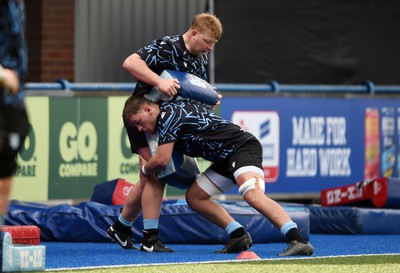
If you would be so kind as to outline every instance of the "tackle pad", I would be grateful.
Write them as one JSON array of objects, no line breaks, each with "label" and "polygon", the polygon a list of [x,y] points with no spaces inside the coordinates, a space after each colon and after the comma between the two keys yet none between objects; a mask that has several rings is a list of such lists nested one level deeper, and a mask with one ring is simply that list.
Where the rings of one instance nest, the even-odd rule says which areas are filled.
[{"label": "tackle pad", "polygon": [[215,105],[219,100],[218,96],[213,86],[212,86],[206,81],[194,75],[189,73],[171,70],[164,70],[160,75],[161,78],[166,79],[170,79],[174,78],[178,80],[180,84],[180,88],[177,95],[171,99],[166,96],[159,91],[158,88],[154,87],[152,89],[149,93],[145,95],[146,98],[154,102],[157,102],[161,100],[166,101],[178,101],[184,99],[188,99],[194,103],[201,103],[205,107],[209,108]]}]

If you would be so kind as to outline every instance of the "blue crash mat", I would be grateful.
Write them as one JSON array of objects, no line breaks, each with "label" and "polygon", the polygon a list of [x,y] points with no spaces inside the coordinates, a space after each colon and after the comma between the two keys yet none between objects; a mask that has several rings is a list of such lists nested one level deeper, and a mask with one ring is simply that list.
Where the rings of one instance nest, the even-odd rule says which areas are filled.
[{"label": "blue crash mat", "polygon": [[[53,206],[35,203],[12,201],[9,207],[9,212],[6,221],[6,225],[35,225],[41,229],[41,241],[81,242],[109,242],[105,232],[118,216],[122,207],[120,206],[106,205],[91,201],[83,202],[75,206],[64,204]],[[225,242],[228,238],[224,230],[192,211],[184,201],[169,201],[163,203],[160,215],[159,227],[160,231],[160,239],[165,243],[177,244],[181,243],[202,244],[209,244]],[[259,213],[244,202],[224,202],[220,204],[239,222],[251,233],[254,243],[285,242],[285,239],[275,227]],[[288,214],[297,224],[302,235],[308,240],[310,232],[310,214],[308,208],[293,206],[283,206]],[[134,241],[139,243],[142,239],[142,214],[134,223],[133,229]]]},{"label": "blue crash mat", "polygon": [[311,206],[306,206],[310,212],[310,232],[313,234],[400,234],[400,209],[384,209],[346,206],[326,207],[322,207],[318,205],[313,205]]}]

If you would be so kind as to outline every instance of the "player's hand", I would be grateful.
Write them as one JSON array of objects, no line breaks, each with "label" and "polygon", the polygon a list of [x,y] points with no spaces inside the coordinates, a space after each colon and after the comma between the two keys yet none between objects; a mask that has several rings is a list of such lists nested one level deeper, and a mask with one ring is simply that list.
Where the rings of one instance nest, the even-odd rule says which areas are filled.
[{"label": "player's hand", "polygon": [[221,100],[223,96],[221,94],[217,93],[216,88],[217,87],[214,87],[214,91],[216,92],[218,98],[218,102],[210,108],[212,109],[210,110],[215,110],[215,108],[219,106],[221,102],[220,100]]},{"label": "player's hand", "polygon": [[159,85],[157,87],[160,91],[166,95],[171,98],[176,95],[178,90],[180,89],[180,85],[178,80],[176,79],[169,79],[165,80],[163,79]]},{"label": "player's hand", "polygon": [[4,71],[2,71],[3,75],[2,79],[0,82],[0,86],[4,87],[4,89],[8,90],[11,94],[16,95],[19,89],[19,79],[17,73],[13,70],[5,68],[0,68]]}]

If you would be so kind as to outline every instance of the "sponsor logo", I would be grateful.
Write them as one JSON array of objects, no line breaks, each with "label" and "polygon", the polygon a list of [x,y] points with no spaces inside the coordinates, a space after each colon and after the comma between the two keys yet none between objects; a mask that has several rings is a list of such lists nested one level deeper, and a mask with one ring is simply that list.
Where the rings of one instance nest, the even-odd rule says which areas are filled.
[{"label": "sponsor logo", "polygon": [[286,172],[286,177],[316,177],[318,174],[323,177],[348,177],[352,174],[350,163],[351,148],[347,146],[346,130],[347,132],[346,118],[343,116],[292,116],[292,146],[287,148],[286,153],[287,157]]},{"label": "sponsor logo", "polygon": [[18,168],[14,176],[17,177],[36,177],[37,175],[37,165],[35,151],[36,145],[34,128],[30,125],[29,132],[28,136],[25,139],[24,144],[19,154],[18,161]]},{"label": "sponsor logo", "polygon": [[192,85],[205,89],[207,89],[207,87],[204,80],[193,75],[189,74],[189,80]]},{"label": "sponsor logo", "polygon": [[145,251],[149,252],[153,252],[154,250],[154,246],[153,245],[150,247],[148,247],[144,245],[142,245],[142,247]]},{"label": "sponsor logo", "polygon": [[78,129],[75,124],[71,122],[66,122],[62,127],[60,131],[59,144],[59,149],[62,160],[58,168],[60,177],[93,177],[97,176],[98,166],[98,157],[97,153],[98,143],[97,131],[93,123],[89,121],[84,121]]},{"label": "sponsor logo", "polygon": [[132,187],[133,186],[126,186],[123,188],[123,192],[124,196],[128,196],[129,193]]},{"label": "sponsor logo", "polygon": [[115,237],[121,246],[126,247],[127,245],[127,240],[121,240],[117,234],[115,234]]},{"label": "sponsor logo", "polygon": [[277,112],[273,111],[235,111],[232,116],[232,122],[240,126],[245,131],[252,133],[260,142],[263,148],[263,162],[264,178],[266,182],[274,182],[277,180],[279,173],[279,147],[280,143],[279,139],[280,135],[279,116]]}]

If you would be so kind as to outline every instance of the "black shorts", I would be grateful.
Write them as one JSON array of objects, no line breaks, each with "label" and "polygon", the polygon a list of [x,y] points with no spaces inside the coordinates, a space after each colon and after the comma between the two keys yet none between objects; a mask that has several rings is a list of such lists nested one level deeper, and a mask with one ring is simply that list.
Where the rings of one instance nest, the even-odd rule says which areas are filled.
[{"label": "black shorts", "polygon": [[17,107],[5,106],[0,103],[0,177],[9,177],[13,175],[17,168],[17,161],[16,161],[18,153],[22,148],[29,129],[28,117],[25,109],[15,108]]},{"label": "black shorts", "polygon": [[241,146],[235,150],[232,154],[227,160],[222,163],[214,163],[209,167],[219,174],[235,181],[234,176],[234,172],[242,167],[248,166],[252,166],[260,168],[261,170],[263,169],[262,164],[263,159],[262,154],[263,153],[261,143],[255,138],[247,141]]}]

